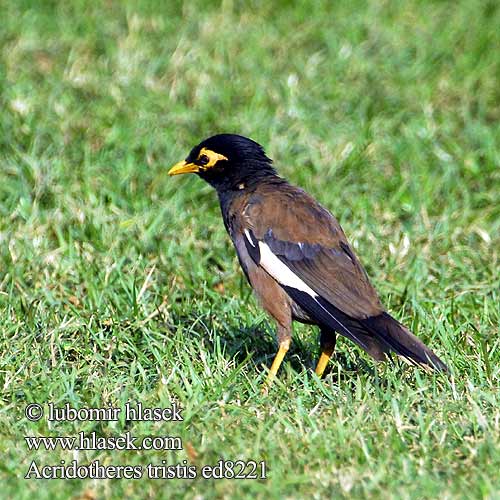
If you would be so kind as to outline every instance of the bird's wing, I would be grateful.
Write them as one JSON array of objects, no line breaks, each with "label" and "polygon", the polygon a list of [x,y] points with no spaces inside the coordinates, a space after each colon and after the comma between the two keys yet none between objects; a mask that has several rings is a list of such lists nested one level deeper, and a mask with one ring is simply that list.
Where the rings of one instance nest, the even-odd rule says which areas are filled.
[{"label": "bird's wing", "polygon": [[241,231],[246,249],[254,263],[264,269],[308,315],[319,323],[335,330],[352,340],[377,359],[384,359],[386,353],[391,350],[414,363],[431,366],[439,370],[447,371],[447,367],[425,344],[385,311],[363,268],[349,245],[339,224],[333,216],[302,190],[283,184],[279,190],[270,190],[270,185],[250,197],[243,212]]},{"label": "bird's wing", "polygon": [[362,319],[380,314],[383,308],[376,293],[359,261],[350,246],[337,220],[311,197],[300,189],[288,185],[286,189],[273,192],[257,192],[249,200],[243,214],[243,227],[247,249],[264,269],[283,285],[291,286],[308,293],[313,293],[351,318]]}]

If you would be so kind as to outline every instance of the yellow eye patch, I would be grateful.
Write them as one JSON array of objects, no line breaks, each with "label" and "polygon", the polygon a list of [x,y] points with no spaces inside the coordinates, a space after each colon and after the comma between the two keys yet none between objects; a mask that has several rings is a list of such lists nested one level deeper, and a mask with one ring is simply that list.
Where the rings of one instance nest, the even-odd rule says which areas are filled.
[{"label": "yellow eye patch", "polygon": [[201,170],[205,170],[214,166],[219,161],[224,160],[228,161],[228,158],[220,154],[206,148],[202,148],[195,163],[199,166]]}]

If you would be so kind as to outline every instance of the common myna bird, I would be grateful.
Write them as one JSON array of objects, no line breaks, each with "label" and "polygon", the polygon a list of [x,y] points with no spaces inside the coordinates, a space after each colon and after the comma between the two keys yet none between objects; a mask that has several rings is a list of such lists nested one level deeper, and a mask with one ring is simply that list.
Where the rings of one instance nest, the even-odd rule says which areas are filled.
[{"label": "common myna bird", "polygon": [[336,218],[303,190],[290,184],[278,174],[261,146],[249,138],[232,134],[220,134],[208,138],[192,149],[187,158],[170,169],[169,175],[195,173],[217,190],[224,223],[235,247],[242,269],[264,308],[276,321],[279,347],[266,381],[267,386],[275,376],[290,345],[292,332],[292,320],[319,326],[321,355],[315,371],[318,376],[322,375],[334,350],[337,332],[357,344],[375,359],[382,361],[391,350],[414,364],[429,366],[437,370],[446,371],[447,367],[425,344],[385,311],[360,262],[349,244],[343,231]]}]

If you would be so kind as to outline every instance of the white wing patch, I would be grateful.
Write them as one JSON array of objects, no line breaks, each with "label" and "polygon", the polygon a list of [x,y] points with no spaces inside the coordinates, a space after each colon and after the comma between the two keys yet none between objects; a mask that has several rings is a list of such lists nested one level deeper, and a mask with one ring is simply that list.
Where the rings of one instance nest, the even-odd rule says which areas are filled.
[{"label": "white wing patch", "polygon": [[[280,285],[291,287],[304,292],[315,298],[318,296],[308,285],[293,272],[274,254],[266,243],[259,241],[258,244],[260,255],[260,260],[259,265],[267,271]],[[255,247],[251,237],[247,229],[245,229],[245,235],[252,246]]]},{"label": "white wing patch", "polygon": [[251,245],[251,246],[255,248],[255,244],[253,242],[250,234],[247,228],[246,230],[245,228],[244,232],[247,239]]}]

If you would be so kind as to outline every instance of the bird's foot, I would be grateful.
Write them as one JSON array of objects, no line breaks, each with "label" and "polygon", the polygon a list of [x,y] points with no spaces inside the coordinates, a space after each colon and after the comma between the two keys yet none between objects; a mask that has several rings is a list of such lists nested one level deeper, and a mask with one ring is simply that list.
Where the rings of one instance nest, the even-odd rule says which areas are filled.
[{"label": "bird's foot", "polygon": [[290,346],[290,340],[288,339],[280,343],[279,349],[274,359],[271,367],[262,388],[262,392],[265,396],[268,392],[269,388],[272,384],[276,375],[285,356]]},{"label": "bird's foot", "polygon": [[322,350],[321,355],[316,367],[315,372],[318,377],[322,377],[323,374],[334,351],[334,349],[326,349]]}]

